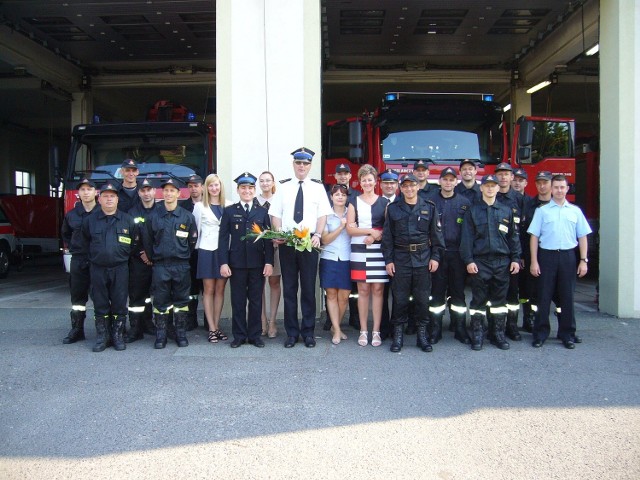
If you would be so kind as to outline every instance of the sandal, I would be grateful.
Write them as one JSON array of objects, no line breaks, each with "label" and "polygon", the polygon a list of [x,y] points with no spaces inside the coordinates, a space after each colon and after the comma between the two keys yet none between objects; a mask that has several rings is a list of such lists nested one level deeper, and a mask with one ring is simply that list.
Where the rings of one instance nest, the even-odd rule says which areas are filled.
[{"label": "sandal", "polygon": [[218,340],[226,341],[228,338],[221,330],[215,330],[213,333]]},{"label": "sandal", "polygon": [[381,345],[382,343],[380,332],[373,331],[375,332],[372,332],[372,340],[371,344],[373,347],[377,347]]},{"label": "sandal", "polygon": [[[275,321],[269,321],[267,322],[268,326],[268,338],[276,338],[277,336],[277,328],[275,325]],[[272,328],[273,325],[273,330]]]},{"label": "sandal", "polygon": [[358,344],[363,347],[368,345],[368,331],[360,331],[360,334],[358,340]]},{"label": "sandal", "polygon": [[218,339],[216,336],[216,332],[214,331],[209,331],[208,334],[208,342],[211,343],[218,343]]}]

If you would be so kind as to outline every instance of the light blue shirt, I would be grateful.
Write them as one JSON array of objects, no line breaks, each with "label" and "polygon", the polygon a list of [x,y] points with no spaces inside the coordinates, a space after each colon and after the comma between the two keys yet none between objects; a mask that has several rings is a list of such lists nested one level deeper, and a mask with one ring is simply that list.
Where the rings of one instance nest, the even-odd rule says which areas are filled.
[{"label": "light blue shirt", "polygon": [[580,208],[566,201],[561,206],[552,199],[549,203],[536,209],[532,220],[527,232],[539,238],[539,247],[548,250],[568,250],[576,247],[578,243],[576,240],[593,232]]},{"label": "light blue shirt", "polygon": [[[351,238],[345,228],[340,233],[332,242],[323,246],[320,256],[321,259],[347,261],[350,259],[351,243]],[[340,228],[341,224],[341,218],[346,218],[347,210],[346,208],[343,216],[339,216],[334,212],[333,212],[327,216],[327,222],[324,231],[330,233]]]}]

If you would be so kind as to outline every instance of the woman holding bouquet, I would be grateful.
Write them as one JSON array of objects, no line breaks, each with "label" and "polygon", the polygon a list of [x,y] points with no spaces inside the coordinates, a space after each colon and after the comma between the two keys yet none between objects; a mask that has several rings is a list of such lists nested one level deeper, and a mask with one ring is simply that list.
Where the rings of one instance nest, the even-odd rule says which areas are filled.
[{"label": "woman holding bouquet", "polygon": [[386,207],[389,203],[387,198],[376,195],[377,171],[370,165],[363,165],[358,172],[359,183],[363,192],[354,203],[349,205],[347,216],[347,231],[351,237],[351,280],[358,283],[358,305],[360,325],[359,346],[366,346],[368,342],[368,323],[369,301],[372,297],[373,326],[371,344],[375,347],[380,346],[382,342],[380,332],[383,304],[384,283],[389,281],[380,245]]}]

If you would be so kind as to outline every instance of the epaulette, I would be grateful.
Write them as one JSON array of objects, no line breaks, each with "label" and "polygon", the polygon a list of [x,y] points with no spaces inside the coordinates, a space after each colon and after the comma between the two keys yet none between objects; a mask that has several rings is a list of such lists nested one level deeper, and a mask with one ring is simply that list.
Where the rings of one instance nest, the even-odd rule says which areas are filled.
[{"label": "epaulette", "polygon": [[287,179],[280,180],[279,183],[283,184],[291,180],[291,178],[287,178]]},{"label": "epaulette", "polygon": [[310,180],[316,183],[323,184],[322,180],[316,179],[312,179]]}]

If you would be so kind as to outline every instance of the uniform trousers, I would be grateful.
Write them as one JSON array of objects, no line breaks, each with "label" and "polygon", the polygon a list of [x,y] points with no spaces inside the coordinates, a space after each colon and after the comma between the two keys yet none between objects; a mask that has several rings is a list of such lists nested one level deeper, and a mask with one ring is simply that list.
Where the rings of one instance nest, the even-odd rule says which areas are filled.
[{"label": "uniform trousers", "polygon": [[469,275],[472,292],[472,298],[470,304],[470,310],[484,311],[488,301],[491,302],[491,309],[504,308],[506,314],[506,301],[511,277],[509,269],[510,263],[509,257],[505,256],[491,256],[487,257],[477,257],[473,259],[479,269],[477,274]]},{"label": "uniform trousers", "polygon": [[129,274],[128,262],[120,265],[112,267],[105,267],[92,264],[90,268],[91,282],[91,295],[94,305],[94,312],[96,317],[110,315],[127,315],[127,305]]},{"label": "uniform trousers", "polygon": [[[391,289],[393,297],[391,325],[403,325],[407,323],[409,318],[409,308],[411,302],[413,305],[413,314],[418,325],[427,321],[430,294],[431,290],[431,275],[427,266],[417,267],[400,267],[396,265],[396,270],[395,274],[392,278]],[[409,301],[409,296],[413,297],[413,302]]]},{"label": "uniform trousers", "polygon": [[229,280],[231,291],[230,295],[232,304],[232,332],[235,340],[257,340],[261,335],[262,292],[264,285],[263,267],[253,268],[243,268],[233,267],[231,276]]},{"label": "uniform trousers", "polygon": [[71,256],[69,283],[71,302],[72,306],[85,307],[88,300],[91,281],[90,280],[90,267],[88,259],[82,256],[73,255]]},{"label": "uniform trousers", "polygon": [[[305,251],[301,252],[290,246],[283,245],[279,247],[284,306],[284,324],[288,337],[305,337],[314,335],[316,307],[315,289],[318,266],[318,254],[315,250],[311,252]],[[301,323],[298,322],[298,290],[300,286],[300,307],[302,315]]]},{"label": "uniform trousers", "polygon": [[203,284],[202,279],[197,279],[197,273],[198,257],[199,249],[194,249],[191,255],[190,260],[190,270],[191,280],[190,295],[197,299],[203,289]]},{"label": "uniform trousers", "polygon": [[154,263],[152,270],[152,285],[153,303],[154,309],[161,313],[165,313],[170,307],[179,308],[188,306],[189,300],[189,295],[191,283],[190,278],[190,267],[187,259],[183,262],[175,263],[166,262]]},{"label": "uniform trousers", "polygon": [[464,291],[466,275],[466,268],[458,251],[446,250],[437,270],[432,274],[431,303],[432,307],[443,307],[443,313],[446,302],[447,292],[451,298],[451,304],[455,306],[466,307],[465,295]]},{"label": "uniform trousers", "polygon": [[535,318],[533,336],[535,340],[545,341],[550,333],[550,324],[549,320],[550,304],[556,292],[557,298],[556,306],[560,307],[562,313],[559,317],[558,336],[562,341],[571,340],[575,333],[576,329],[574,306],[574,294],[576,282],[576,274],[577,268],[575,250],[549,250],[538,248],[538,260],[540,272],[537,283],[537,291],[538,311]]},{"label": "uniform trousers", "polygon": [[146,299],[150,297],[150,292],[152,277],[152,267],[136,259],[131,259],[129,266],[129,307],[146,307]]}]

